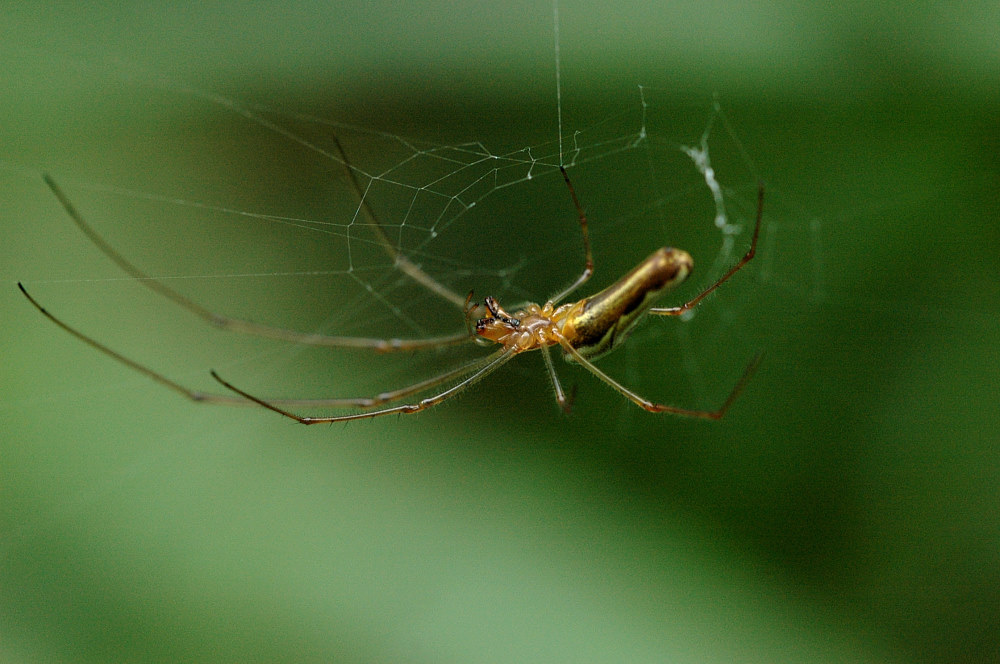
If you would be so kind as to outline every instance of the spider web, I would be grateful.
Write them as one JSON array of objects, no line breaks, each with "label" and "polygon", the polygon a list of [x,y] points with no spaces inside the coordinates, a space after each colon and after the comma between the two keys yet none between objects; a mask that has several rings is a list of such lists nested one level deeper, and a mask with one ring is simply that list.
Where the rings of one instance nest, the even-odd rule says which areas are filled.
[{"label": "spider web", "polygon": [[[561,134],[547,126],[527,145],[502,134],[472,141],[452,139],[454,129],[399,126],[384,120],[385,129],[327,119],[337,112],[324,106],[304,113],[168,84],[143,85],[152,106],[171,109],[155,135],[143,136],[145,158],[159,169],[137,164],[112,184],[56,176],[84,215],[110,243],[149,274],[218,313],[291,329],[344,336],[418,338],[456,333],[465,325],[460,304],[467,294],[492,295],[509,306],[528,301],[543,302],[575,279],[583,267],[583,249],[576,210],[558,169],[564,163],[589,219],[596,270],[593,279],[571,297],[582,297],[608,285],[659,246],[679,246],[693,253],[698,268],[690,290],[708,285],[743,253],[755,212],[758,175],[717,100],[705,99],[678,106],[668,91],[642,85],[626,95],[616,109],[578,127],[570,115]],[[263,345],[234,340],[228,360],[206,353],[200,366],[180,369],[180,377],[204,379],[205,363],[224,368],[238,363],[264,380],[294,375],[280,393],[309,394],[301,369],[320,365],[356,371],[356,351],[334,352],[291,345]],[[747,303],[720,297],[710,335],[699,335],[700,344],[735,348],[738,366],[753,342],[733,336]],[[364,361],[378,381],[358,390],[381,389],[421,363],[427,372],[439,372],[444,362],[434,352],[422,357],[379,357]],[[79,297],[99,310],[114,282],[122,282],[135,295],[137,285],[106,263],[88,278],[73,277],[63,281],[94,287]],[[197,346],[206,331],[171,309],[151,293],[142,293],[154,330],[198,327],[186,333]],[[199,169],[171,169],[166,136],[177,136],[184,154],[189,140],[210,140],[212,158]],[[452,295],[449,300],[417,283],[398,264],[402,256]],[[699,392],[705,389],[697,350],[683,350],[685,371]],[[694,346],[683,329],[674,332],[683,346]],[[127,81],[121,94],[135,94],[136,82]],[[86,329],[112,344],[93,322]],[[663,329],[636,333],[638,337],[664,335]],[[169,374],[172,358],[156,366]],[[130,311],[140,305],[122,295]]]}]

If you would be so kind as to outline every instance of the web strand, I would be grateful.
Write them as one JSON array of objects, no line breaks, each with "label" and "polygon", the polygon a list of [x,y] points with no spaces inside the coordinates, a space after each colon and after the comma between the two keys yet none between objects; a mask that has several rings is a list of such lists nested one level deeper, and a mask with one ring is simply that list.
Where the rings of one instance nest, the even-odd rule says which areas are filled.
[{"label": "web strand", "polygon": [[559,166],[564,167],[563,152],[563,136],[562,115],[561,92],[561,68],[560,45],[560,24],[558,0],[553,0],[553,22],[554,44],[555,70],[557,113],[559,157]]}]

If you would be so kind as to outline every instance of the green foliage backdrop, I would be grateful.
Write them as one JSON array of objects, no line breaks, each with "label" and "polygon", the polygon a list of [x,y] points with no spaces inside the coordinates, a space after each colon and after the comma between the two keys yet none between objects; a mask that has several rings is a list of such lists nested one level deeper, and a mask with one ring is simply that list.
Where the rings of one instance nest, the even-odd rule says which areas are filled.
[{"label": "green foliage backdrop", "polygon": [[[788,2],[755,9],[708,3],[564,4],[560,7],[565,126],[583,129],[634,102],[639,83],[696,117],[699,128],[715,93],[769,191],[762,257],[679,334],[638,333],[636,347],[609,359],[608,370],[659,398],[712,405],[757,347],[767,353],[760,371],[726,420],[711,424],[645,415],[582,373],[561,367],[580,394],[570,417],[556,411],[538,358],[530,358],[458,402],[419,416],[307,429],[254,410],[193,405],[79,344],[32,311],[14,286],[20,280],[52,308],[112,344],[206,388],[205,370],[260,348],[233,340],[225,357],[215,355],[216,333],[126,281],[70,224],[40,180],[43,170],[76,181],[298,210],[295,160],[273,145],[255,147],[227,139],[227,122],[197,115],[187,94],[153,92],[140,81],[164,79],[282,108],[320,109],[337,119],[434,140],[528,146],[555,137],[552,5],[286,3],[179,7],[113,3],[45,8],[27,3],[5,9],[0,134],[0,311],[0,654],[5,661],[682,662],[997,661],[1000,657],[1000,420],[1000,106],[995,3],[837,7]],[[181,252],[184,236],[148,233],[132,220],[156,207],[114,211],[131,251],[148,260],[179,255],[192,275],[246,234],[217,235]],[[593,218],[601,282],[674,235],[638,224],[633,236],[605,230]],[[299,374],[299,366],[275,364],[275,377],[310,394],[331,392],[360,371],[353,355],[340,353]],[[589,211],[610,210],[616,174],[600,164],[573,171]],[[281,233],[249,239],[251,249],[301,261],[294,241]],[[267,301],[267,279],[248,282],[258,318],[275,309],[294,316],[300,303]],[[393,387],[412,373],[363,361]],[[530,245],[522,249],[535,268],[545,263]],[[562,198],[543,213],[567,216]]]}]

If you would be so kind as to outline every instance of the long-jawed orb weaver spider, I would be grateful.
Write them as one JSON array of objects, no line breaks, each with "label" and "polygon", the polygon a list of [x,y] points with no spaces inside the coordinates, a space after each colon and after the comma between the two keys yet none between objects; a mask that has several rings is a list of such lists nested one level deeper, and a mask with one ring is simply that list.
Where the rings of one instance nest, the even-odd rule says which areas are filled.
[{"label": "long-jawed orb weaver spider", "polygon": [[[217,314],[142,271],[111,246],[84,219],[67,196],[48,174],[42,177],[68,215],[93,244],[125,272],[155,292],[222,329],[309,345],[366,349],[387,352],[433,348],[473,341],[500,345],[492,354],[412,385],[366,398],[274,399],[259,398],[221,378],[213,369],[211,376],[235,395],[204,392],[187,388],[160,373],[121,354],[60,320],[35,300],[19,282],[19,288],[32,305],[56,325],[102,353],[194,401],[230,405],[258,405],[306,425],[370,418],[395,413],[415,413],[442,403],[485,378],[522,352],[540,350],[560,406],[568,412],[571,401],[560,383],[549,349],[558,345],[566,360],[580,365],[646,411],[707,419],[721,419],[738,395],[759,363],[760,353],[752,359],[722,405],[716,410],[689,409],[649,401],[622,385],[594,365],[593,361],[622,344],[638,321],[648,314],[675,316],[692,309],[754,258],[762,219],[764,193],[763,184],[758,185],[756,220],[748,252],[715,282],[683,305],[663,308],[651,306],[665,290],[684,281],[693,269],[693,260],[686,251],[668,247],[658,249],[618,281],[598,293],[569,304],[559,303],[588,281],[594,270],[587,218],[564,166],[559,167],[578,217],[585,257],[583,270],[575,281],[541,306],[531,302],[508,314],[493,297],[486,297],[483,305],[473,305],[471,292],[464,298],[440,283],[395,248],[363,194],[354,169],[336,136],[332,137],[359,207],[381,244],[401,271],[440,297],[462,308],[467,331],[448,336],[423,339],[384,339],[336,336],[293,330]],[[322,417],[299,416],[288,408],[321,408],[368,408],[360,413]],[[386,405],[450,382],[449,388],[410,404]],[[473,325],[470,320],[477,311],[483,314]]]}]

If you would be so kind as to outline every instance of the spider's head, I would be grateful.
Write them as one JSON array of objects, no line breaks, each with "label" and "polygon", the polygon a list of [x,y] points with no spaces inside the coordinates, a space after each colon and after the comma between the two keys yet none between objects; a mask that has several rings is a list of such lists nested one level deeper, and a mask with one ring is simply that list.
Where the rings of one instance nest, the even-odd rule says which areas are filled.
[{"label": "spider's head", "polygon": [[486,309],[486,315],[476,321],[475,331],[478,336],[498,343],[502,343],[503,338],[513,332],[517,331],[521,324],[519,320],[512,317],[504,311],[493,297],[487,296],[483,302]]}]

